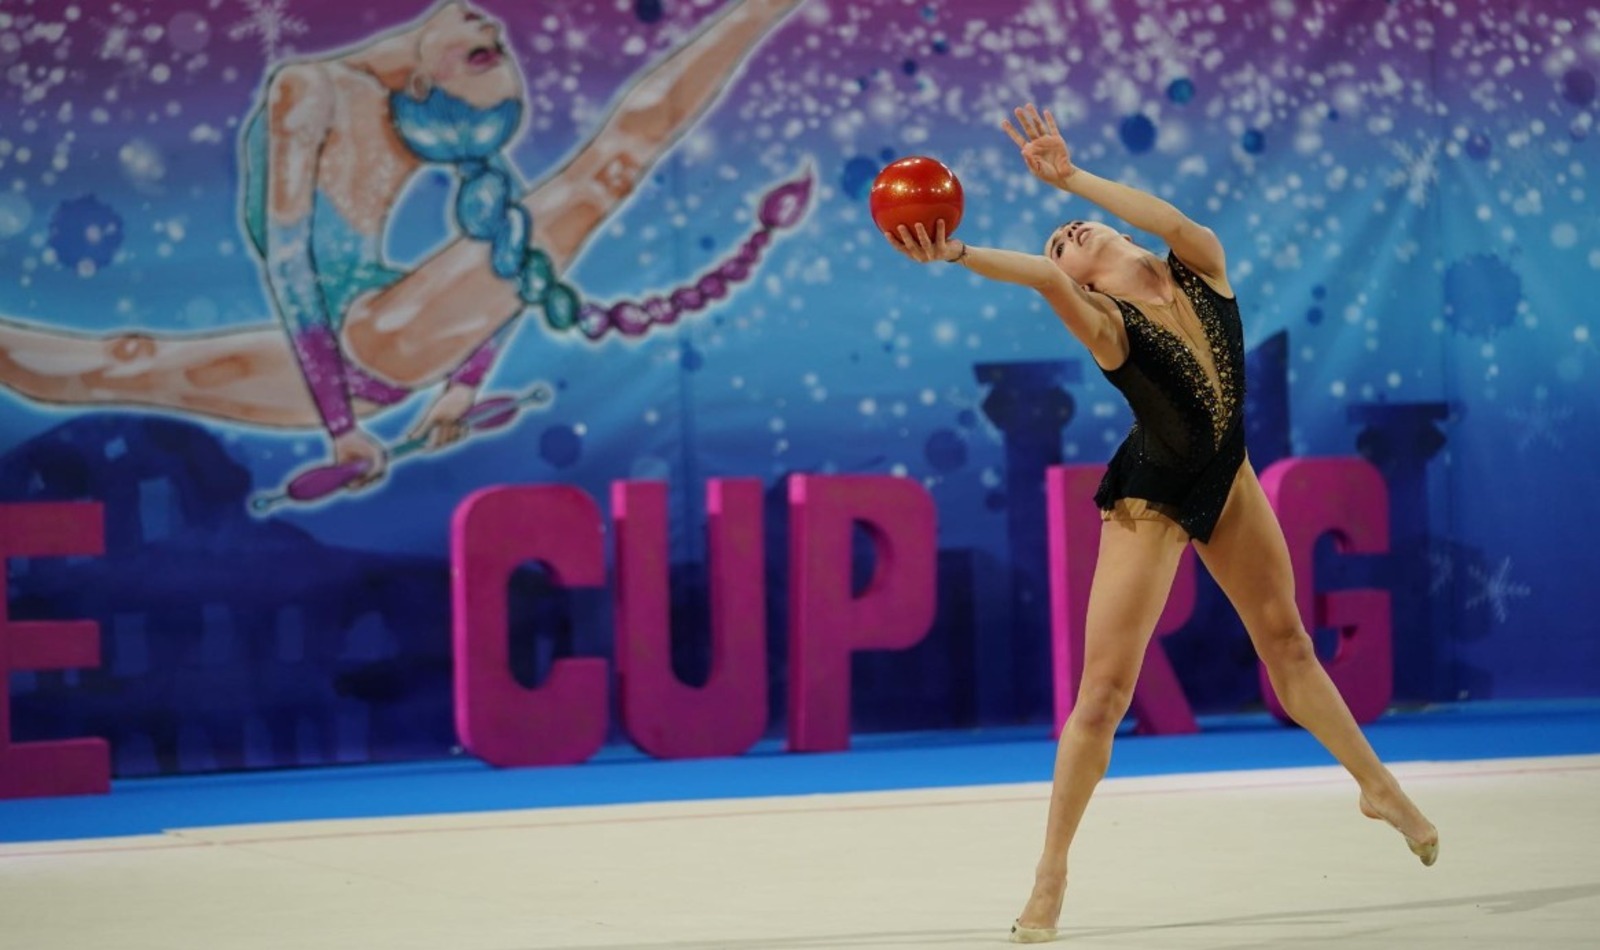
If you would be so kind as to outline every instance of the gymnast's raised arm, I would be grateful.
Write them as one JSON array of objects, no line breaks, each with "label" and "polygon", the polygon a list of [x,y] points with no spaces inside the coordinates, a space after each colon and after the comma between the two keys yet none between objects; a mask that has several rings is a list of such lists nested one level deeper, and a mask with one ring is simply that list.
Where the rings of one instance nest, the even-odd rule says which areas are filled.
[{"label": "gymnast's raised arm", "polygon": [[1090,173],[1074,165],[1070,150],[1048,109],[1041,115],[1033,105],[1015,109],[1020,131],[1005,120],[1001,126],[1018,146],[1031,172],[1041,181],[1090,201],[1133,227],[1160,237],[1176,256],[1225,295],[1232,296],[1226,274],[1224,247],[1211,229],[1192,220],[1171,203],[1143,191]]}]

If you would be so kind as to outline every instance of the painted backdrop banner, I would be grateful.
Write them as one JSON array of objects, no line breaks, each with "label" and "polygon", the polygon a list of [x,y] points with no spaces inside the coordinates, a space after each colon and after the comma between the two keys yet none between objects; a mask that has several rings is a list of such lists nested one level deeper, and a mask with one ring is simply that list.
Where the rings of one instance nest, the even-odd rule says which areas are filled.
[{"label": "painted backdrop banner", "polygon": [[[785,723],[787,481],[796,473],[900,475],[930,492],[938,515],[937,617],[915,648],[856,658],[853,728],[864,732],[1050,721],[1046,469],[1105,461],[1132,421],[1117,394],[1035,297],[951,267],[920,268],[892,252],[867,216],[867,189],[887,162],[921,153],[949,164],[966,189],[961,238],[1031,252],[1063,221],[1104,215],[1031,179],[998,123],[1025,102],[1053,109],[1080,165],[1162,195],[1212,227],[1226,244],[1250,348],[1250,455],[1259,469],[1288,456],[1363,456],[1383,473],[1390,499],[1390,552],[1361,556],[1318,550],[1318,585],[1390,592],[1397,703],[1600,694],[1600,621],[1583,606],[1600,569],[1594,550],[1600,254],[1595,116],[1600,12],[1576,0],[1379,3],[1362,0],[928,0],[663,0],[453,3],[278,0],[4,0],[0,34],[0,502],[99,501],[106,521],[103,555],[10,560],[9,618],[99,622],[99,667],[10,672],[12,738],[106,737],[116,775],[426,758],[452,751],[449,523],[462,499],[488,485],[565,484],[608,504],[619,479],[668,483],[674,670],[689,684],[708,676],[706,481],[755,477],[764,488],[771,732]],[[563,592],[530,564],[508,586],[513,671],[530,688],[561,658],[612,656],[612,601],[604,589]],[[1197,712],[1257,709],[1263,700],[1248,642],[1217,591],[1202,579],[1190,619],[1163,644]]]}]

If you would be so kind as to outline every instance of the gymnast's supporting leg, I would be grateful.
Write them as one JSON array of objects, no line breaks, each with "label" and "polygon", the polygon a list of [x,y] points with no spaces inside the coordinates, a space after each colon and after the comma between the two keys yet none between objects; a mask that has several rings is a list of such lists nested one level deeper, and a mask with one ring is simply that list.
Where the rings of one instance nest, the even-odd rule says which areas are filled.
[{"label": "gymnast's supporting leg", "polygon": [[1164,518],[1137,519],[1114,518],[1104,524],[1086,618],[1084,668],[1073,709],[1059,739],[1044,846],[1037,868],[1034,888],[1012,934],[1017,943],[1053,939],[1066,885],[1068,851],[1091,795],[1108,768],[1114,735],[1129,706],[1145,652],[1168,596],[1187,538],[1176,524]]}]

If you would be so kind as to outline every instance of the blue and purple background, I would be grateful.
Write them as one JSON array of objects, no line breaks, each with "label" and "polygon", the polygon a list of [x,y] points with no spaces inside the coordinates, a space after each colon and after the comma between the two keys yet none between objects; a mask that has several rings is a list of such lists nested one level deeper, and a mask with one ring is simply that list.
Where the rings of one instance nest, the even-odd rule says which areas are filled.
[{"label": "blue and purple background", "polygon": [[[866,189],[884,163],[909,154],[936,155],[960,175],[968,198],[963,239],[1034,251],[1058,222],[1097,212],[1030,179],[997,123],[1024,101],[1053,108],[1083,166],[1163,195],[1213,227],[1226,244],[1251,348],[1251,452],[1258,468],[1287,455],[1366,455],[1390,481],[1394,553],[1381,557],[1318,556],[1323,585],[1388,588],[1394,597],[1398,703],[1600,696],[1600,622],[1587,606],[1600,566],[1593,544],[1600,376],[1597,347],[1600,12],[1578,0],[1413,2],[1094,0],[939,2],[806,0],[593,243],[570,276],[592,298],[635,297],[682,282],[742,239],[765,187],[809,166],[820,186],[807,223],[772,249],[755,278],[717,309],[639,343],[557,340],[527,321],[487,384],[496,391],[554,380],[557,402],[500,434],[394,470],[380,490],[319,507],[252,518],[245,500],[321,457],[324,440],[131,410],[42,408],[0,391],[0,500],[93,499],[106,503],[107,556],[11,563],[11,616],[98,619],[104,643],[101,669],[12,675],[15,739],[106,736],[118,776],[437,757],[452,750],[446,526],[467,492],[502,483],[575,483],[603,502],[614,479],[670,480],[678,671],[692,683],[706,673],[704,479],[750,475],[767,480],[773,734],[783,727],[784,476],[793,472],[901,474],[925,483],[939,506],[939,612],[934,631],[914,650],[855,661],[855,727],[862,732],[1049,722],[1042,471],[1049,463],[1105,461],[1131,421],[1117,395],[1034,296],[953,269],[919,268],[891,252],[866,216]],[[7,1],[0,8],[0,316],[82,332],[202,332],[274,319],[239,215],[237,133],[272,62],[355,43],[424,12],[426,4],[289,0]],[[715,0],[603,0],[540,4],[487,1],[524,67],[533,108],[513,158],[535,180],[594,130],[625,82],[723,6]],[[532,568],[509,591],[519,678],[533,685],[559,657],[610,655],[608,594],[555,594]],[[1260,708],[1249,644],[1215,589],[1204,588],[1194,621],[1165,645],[1198,712]],[[388,247],[396,262],[414,262],[448,237],[449,175],[430,171],[412,188]],[[423,404],[415,400],[374,427],[397,436]]]}]

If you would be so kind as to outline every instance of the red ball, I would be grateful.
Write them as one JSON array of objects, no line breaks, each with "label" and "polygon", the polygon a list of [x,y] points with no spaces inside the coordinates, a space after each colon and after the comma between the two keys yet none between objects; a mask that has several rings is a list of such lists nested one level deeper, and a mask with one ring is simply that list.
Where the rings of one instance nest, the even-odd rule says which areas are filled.
[{"label": "red ball", "polygon": [[964,199],[960,182],[949,168],[935,159],[922,156],[912,156],[895,161],[884,168],[875,179],[869,194],[870,214],[880,230],[895,234],[902,224],[915,236],[915,224],[922,223],[930,237],[936,236],[936,221],[943,219],[947,236],[953,235],[962,218]]}]

